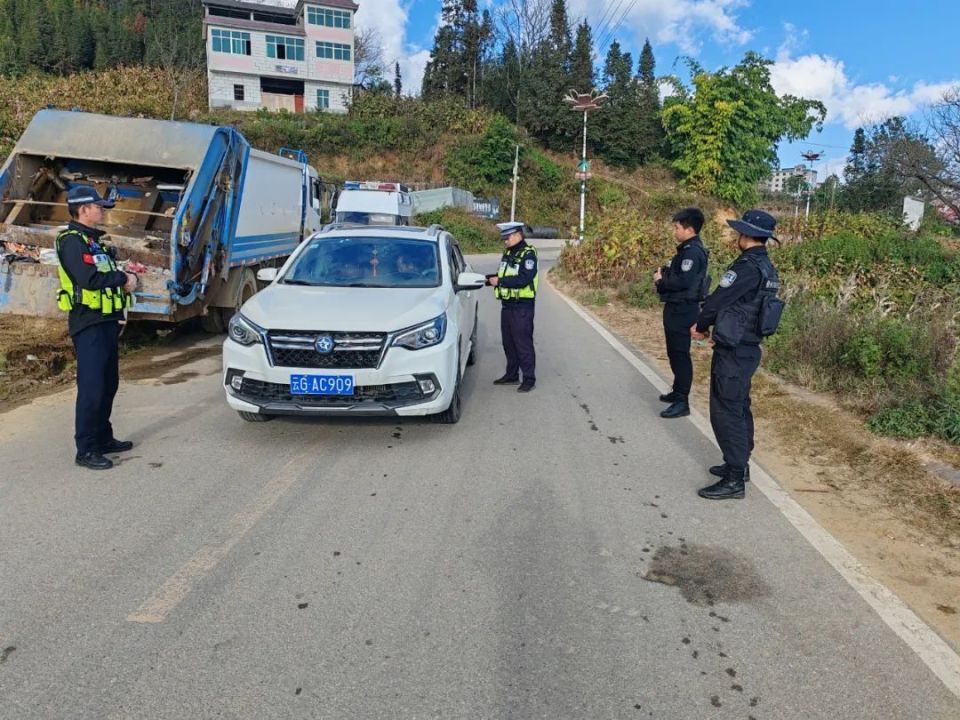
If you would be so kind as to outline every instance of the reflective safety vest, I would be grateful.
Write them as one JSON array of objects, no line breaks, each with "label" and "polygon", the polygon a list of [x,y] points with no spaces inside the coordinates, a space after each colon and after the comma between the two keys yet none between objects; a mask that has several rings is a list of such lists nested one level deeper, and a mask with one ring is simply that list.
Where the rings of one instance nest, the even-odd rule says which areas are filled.
[{"label": "reflective safety vest", "polygon": [[[60,288],[57,293],[57,303],[60,310],[68,312],[81,306],[110,315],[122,311],[132,305],[132,297],[121,289],[106,288],[101,290],[88,290],[75,285],[65,270],[61,261],[58,266]],[[99,252],[93,254],[95,248],[87,237],[82,233],[74,229],[69,229],[59,234],[55,242],[55,247],[59,261],[60,255],[60,241],[68,235],[75,235],[81,239],[91,254],[98,272],[119,271],[113,258],[101,248],[96,248]]]},{"label": "reflective safety vest", "polygon": [[[528,244],[519,256],[509,254],[502,259],[498,271],[498,278],[517,277],[520,273],[520,266],[531,254],[536,261],[538,251]],[[531,283],[521,288],[506,288],[498,285],[495,289],[495,298],[502,300],[535,299],[539,285],[539,265],[537,271]]]}]

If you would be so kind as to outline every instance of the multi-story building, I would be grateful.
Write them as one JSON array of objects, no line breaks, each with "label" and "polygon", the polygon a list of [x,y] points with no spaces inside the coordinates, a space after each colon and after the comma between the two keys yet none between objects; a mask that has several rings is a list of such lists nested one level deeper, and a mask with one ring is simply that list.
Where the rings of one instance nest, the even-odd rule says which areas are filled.
[{"label": "multi-story building", "polygon": [[768,192],[777,193],[787,192],[789,179],[796,177],[802,177],[810,188],[817,187],[817,172],[812,169],[808,169],[804,164],[800,164],[794,167],[775,170],[770,178],[760,183],[760,189]]},{"label": "multi-story building", "polygon": [[354,16],[359,6],[351,0],[203,0],[210,108],[228,107],[239,110],[284,109],[294,112],[313,110],[344,112],[352,94],[354,74]]}]

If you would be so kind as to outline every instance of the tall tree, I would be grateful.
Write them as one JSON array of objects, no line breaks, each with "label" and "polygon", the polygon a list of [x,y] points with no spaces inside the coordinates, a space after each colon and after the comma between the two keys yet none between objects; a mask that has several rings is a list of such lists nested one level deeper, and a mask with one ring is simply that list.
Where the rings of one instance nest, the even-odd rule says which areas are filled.
[{"label": "tall tree", "polygon": [[395,64],[394,95],[398,98],[402,96],[402,82],[401,69],[398,60]]},{"label": "tall tree", "polygon": [[638,153],[639,135],[638,117],[639,113],[639,97],[636,84],[633,79],[633,62],[631,53],[622,51],[618,41],[614,41],[609,47],[603,71],[604,89],[608,97],[605,106],[596,113],[597,152],[609,163],[629,168],[635,167],[641,161]]},{"label": "tall tree", "polygon": [[576,37],[571,59],[570,88],[586,93],[593,89],[596,81],[593,60],[593,45],[592,30],[585,19],[577,28]]},{"label": "tall tree", "polygon": [[646,163],[661,153],[664,148],[664,134],[661,116],[661,106],[659,94],[659,86],[655,73],[655,60],[650,41],[646,39],[640,56],[638,72],[636,79],[638,98],[637,156],[640,163]]},{"label": "tall tree", "polygon": [[527,127],[534,135],[550,146],[559,149],[571,148],[578,124],[562,101],[569,87],[573,44],[565,0],[553,0],[550,8],[549,33],[544,42],[535,50],[533,66],[529,75],[529,95],[531,106],[537,110],[529,116]]},{"label": "tall tree", "polygon": [[692,75],[692,89],[673,77],[675,94],[664,101],[663,119],[671,149],[675,155],[673,165],[688,186],[736,204],[745,204],[756,198],[758,182],[768,175],[777,161],[776,148],[783,139],[798,140],[805,138],[815,126],[820,129],[827,111],[822,103],[791,96],[778,96],[770,83],[771,61],[749,51],[742,61],[732,68],[723,68],[711,74],[692,60],[686,60]]}]

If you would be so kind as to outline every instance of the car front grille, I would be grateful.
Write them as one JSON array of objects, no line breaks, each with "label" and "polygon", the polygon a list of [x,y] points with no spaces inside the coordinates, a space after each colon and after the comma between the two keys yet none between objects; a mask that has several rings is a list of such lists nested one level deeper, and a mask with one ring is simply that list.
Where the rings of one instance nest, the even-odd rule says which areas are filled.
[{"label": "car front grille", "polygon": [[[268,333],[269,348],[273,366],[284,367],[320,369],[374,369],[378,367],[383,355],[387,337],[386,333],[371,333],[296,331],[275,330]],[[317,340],[328,336],[332,341],[332,350],[326,354],[317,351]]]},{"label": "car front grille", "polygon": [[363,402],[372,402],[397,407],[422,401],[426,399],[416,381],[383,385],[355,386],[353,396],[325,396],[295,395],[291,394],[289,384],[271,383],[244,378],[238,394],[240,398],[258,405],[277,404],[288,404],[303,407],[330,408],[351,407]]}]

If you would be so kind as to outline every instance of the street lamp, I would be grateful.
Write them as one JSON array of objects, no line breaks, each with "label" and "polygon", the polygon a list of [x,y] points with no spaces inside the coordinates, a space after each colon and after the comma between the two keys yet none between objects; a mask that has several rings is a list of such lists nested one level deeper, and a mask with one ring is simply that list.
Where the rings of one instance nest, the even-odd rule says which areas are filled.
[{"label": "street lamp", "polygon": [[573,112],[583,112],[583,142],[582,157],[576,177],[581,180],[581,195],[579,233],[579,243],[583,243],[585,224],[585,209],[586,181],[590,178],[589,165],[587,158],[587,120],[589,112],[598,109],[608,98],[607,94],[592,90],[588,93],[582,93],[571,89],[563,101],[570,104]]}]

